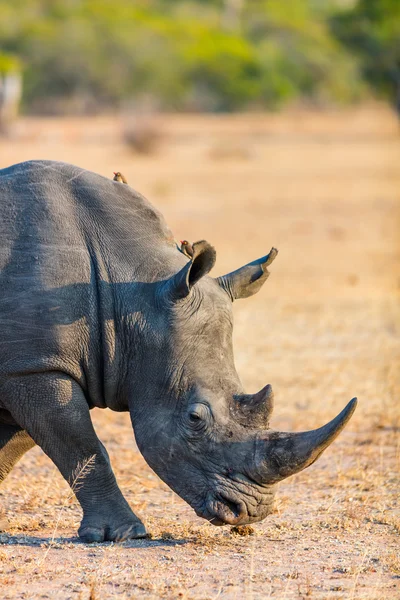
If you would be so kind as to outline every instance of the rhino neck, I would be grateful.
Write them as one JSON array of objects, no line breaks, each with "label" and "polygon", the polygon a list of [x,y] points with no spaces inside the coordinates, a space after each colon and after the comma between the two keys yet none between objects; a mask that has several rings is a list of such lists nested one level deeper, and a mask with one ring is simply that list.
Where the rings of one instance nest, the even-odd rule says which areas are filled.
[{"label": "rhino neck", "polygon": [[131,398],[142,398],[146,392],[145,372],[148,371],[149,351],[154,346],[153,360],[157,355],[157,340],[162,324],[157,322],[160,318],[156,305],[157,291],[162,283],[181,268],[188,260],[173,246],[160,244],[145,254],[141,252],[127,256],[123,260],[116,260],[109,248],[105,252],[102,245],[88,248],[91,258],[91,280],[96,306],[96,323],[93,328],[95,332],[98,359],[96,369],[89,368],[91,387],[89,394],[95,407],[105,407],[118,411],[126,411],[130,409]]}]

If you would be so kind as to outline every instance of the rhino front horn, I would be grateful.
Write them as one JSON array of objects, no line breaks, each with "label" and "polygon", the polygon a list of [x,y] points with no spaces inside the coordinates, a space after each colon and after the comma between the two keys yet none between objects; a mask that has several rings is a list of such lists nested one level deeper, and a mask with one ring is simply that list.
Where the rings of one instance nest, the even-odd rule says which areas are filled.
[{"label": "rhino front horn", "polygon": [[352,416],[357,404],[357,399],[353,398],[343,410],[332,421],[320,428],[311,431],[296,433],[269,432],[258,440],[256,452],[256,468],[257,476],[263,484],[275,483],[301,471],[311,465],[333,441],[338,435]]}]

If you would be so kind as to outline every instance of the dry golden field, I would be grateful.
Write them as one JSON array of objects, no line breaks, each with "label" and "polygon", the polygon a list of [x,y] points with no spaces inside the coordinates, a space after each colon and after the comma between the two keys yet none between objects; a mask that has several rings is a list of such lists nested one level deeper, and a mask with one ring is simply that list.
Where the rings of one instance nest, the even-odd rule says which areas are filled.
[{"label": "dry golden field", "polygon": [[114,170],[123,171],[130,183],[162,210],[177,239],[206,239],[215,245],[218,255],[216,276],[267,253],[274,244],[280,252],[267,283],[258,296],[234,304],[236,366],[249,393],[271,382],[277,403],[271,426],[284,431],[315,427],[330,420],[355,395],[360,405],[346,429],[315,465],[279,485],[275,513],[254,528],[254,535],[243,537],[201,521],[147,466],[136,448],[128,415],[99,410],[92,415],[99,435],[106,445],[123,492],[152,534],[152,539],[119,544],[84,545],[75,537],[81,511],[62,477],[38,447],[27,454],[1,488],[0,598],[121,599],[135,598],[206,599],[349,599],[382,600],[400,598],[400,520],[399,497],[400,429],[400,131],[394,115],[380,106],[333,113],[292,112],[281,115],[163,117],[157,125],[163,136],[152,155],[136,155],[122,141],[122,125],[118,118],[68,119],[26,119],[20,122],[14,138],[0,141],[0,167],[36,157],[68,161],[111,177]]}]

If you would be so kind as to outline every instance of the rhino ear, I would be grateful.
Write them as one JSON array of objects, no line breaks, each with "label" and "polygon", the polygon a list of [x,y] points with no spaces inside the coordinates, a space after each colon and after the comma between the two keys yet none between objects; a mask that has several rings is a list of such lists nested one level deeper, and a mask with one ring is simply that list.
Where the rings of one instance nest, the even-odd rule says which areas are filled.
[{"label": "rhino ear", "polygon": [[193,255],[190,261],[175,275],[171,277],[167,284],[167,293],[170,299],[174,300],[178,300],[187,296],[194,285],[213,268],[216,260],[216,250],[207,241],[204,240],[193,243]]},{"label": "rhino ear", "polygon": [[226,291],[233,301],[236,299],[249,297],[258,292],[266,280],[269,276],[269,272],[266,267],[272,263],[278,253],[277,248],[272,248],[268,255],[256,260],[233,272],[217,278],[218,285]]}]

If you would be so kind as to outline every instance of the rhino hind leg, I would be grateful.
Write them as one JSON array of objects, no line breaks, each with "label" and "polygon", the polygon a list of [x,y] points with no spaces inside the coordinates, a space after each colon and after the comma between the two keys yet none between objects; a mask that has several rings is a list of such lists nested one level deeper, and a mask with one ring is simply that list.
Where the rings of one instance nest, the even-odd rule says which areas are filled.
[{"label": "rhino hind leg", "polygon": [[2,402],[19,426],[28,432],[32,443],[36,442],[55,464],[70,485],[83,509],[83,517],[79,531],[80,539],[86,543],[108,541],[121,541],[127,539],[145,537],[147,532],[141,521],[132,511],[117,485],[106,450],[95,433],[90,416],[88,405],[82,390],[75,380],[62,373],[41,374],[35,375],[27,375],[14,380],[5,385],[2,390]]},{"label": "rhino hind leg", "polygon": [[0,423],[0,483],[4,480],[21,457],[30,449],[35,446],[35,443],[28,433],[19,427],[20,426],[4,423]]}]

